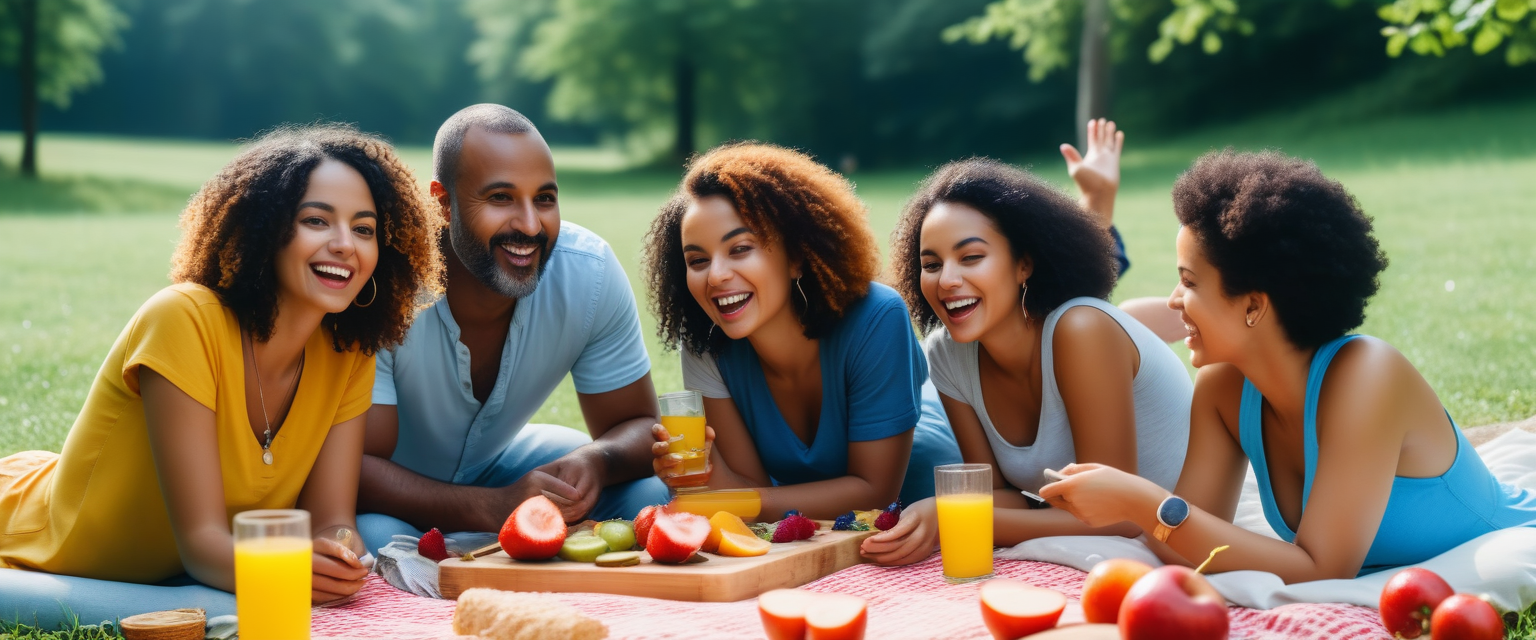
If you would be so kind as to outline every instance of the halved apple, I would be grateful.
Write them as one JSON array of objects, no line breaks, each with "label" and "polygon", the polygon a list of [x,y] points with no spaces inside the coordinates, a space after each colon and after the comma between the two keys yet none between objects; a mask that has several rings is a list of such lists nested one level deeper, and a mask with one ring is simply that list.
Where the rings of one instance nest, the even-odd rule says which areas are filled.
[{"label": "halved apple", "polygon": [[769,640],[804,640],[806,635],[806,612],[815,601],[816,594],[798,589],[777,589],[761,594],[758,599],[758,606],[765,633]]},{"label": "halved apple", "polygon": [[838,593],[819,593],[814,596],[815,600],[806,613],[805,619],[808,631],[807,640],[862,640],[865,634],[867,623],[867,602],[862,598]]},{"label": "halved apple", "polygon": [[996,640],[1013,640],[1055,627],[1067,603],[1066,596],[1053,590],[1035,587],[1017,581],[1004,579],[992,579],[982,584],[979,590],[982,618]]}]

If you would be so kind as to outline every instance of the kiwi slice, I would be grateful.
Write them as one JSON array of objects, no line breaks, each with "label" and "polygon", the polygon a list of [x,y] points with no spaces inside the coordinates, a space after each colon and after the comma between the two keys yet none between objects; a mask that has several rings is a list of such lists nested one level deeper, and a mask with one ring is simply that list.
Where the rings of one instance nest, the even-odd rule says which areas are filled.
[{"label": "kiwi slice", "polygon": [[619,551],[605,553],[598,556],[595,561],[597,566],[606,567],[615,567],[632,566],[640,564],[640,553],[636,551]]},{"label": "kiwi slice", "polygon": [[582,562],[592,562],[599,556],[609,552],[608,543],[598,536],[572,536],[565,540],[558,554],[560,558],[571,561]]}]

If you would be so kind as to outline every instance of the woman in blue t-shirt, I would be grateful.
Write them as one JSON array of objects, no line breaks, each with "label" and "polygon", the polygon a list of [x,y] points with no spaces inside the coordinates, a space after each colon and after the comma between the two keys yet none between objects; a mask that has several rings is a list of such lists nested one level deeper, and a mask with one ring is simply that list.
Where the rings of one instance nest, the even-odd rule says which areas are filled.
[{"label": "woman in blue t-shirt", "polygon": [[[853,509],[879,509],[900,498],[910,501],[933,495],[932,466],[960,462],[960,454],[927,379],[927,366],[899,294],[872,281],[879,270],[878,250],[864,208],[847,180],[803,154],[771,145],[747,143],[721,146],[693,161],[677,192],[650,227],[644,264],[660,335],[669,347],[681,349],[685,387],[701,391],[713,440],[711,488],[757,488],[762,498],[762,518],[773,519],[792,509],[814,518],[831,518]],[[666,453],[666,431],[657,426],[656,468],[659,475],[670,476],[678,460]]]}]

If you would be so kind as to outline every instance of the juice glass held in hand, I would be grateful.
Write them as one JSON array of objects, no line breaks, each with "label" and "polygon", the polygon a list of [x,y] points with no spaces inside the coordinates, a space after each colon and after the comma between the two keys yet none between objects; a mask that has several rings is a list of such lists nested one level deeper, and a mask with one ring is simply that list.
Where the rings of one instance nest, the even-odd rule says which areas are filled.
[{"label": "juice glass held in hand", "polygon": [[993,574],[993,520],[992,469],[988,464],[953,464],[935,467],[936,497],[940,548],[945,581],[952,583],[964,583],[990,578]]},{"label": "juice glass held in hand", "polygon": [[302,510],[256,510],[237,514],[234,519],[236,597],[241,640],[307,640],[310,636],[310,611],[312,580],[312,548],[309,513]]},{"label": "juice glass held in hand", "polygon": [[659,397],[662,425],[670,435],[669,452],[683,458],[679,472],[663,480],[677,492],[703,491],[709,479],[708,454],[705,439],[706,422],[701,395],[698,391],[684,391],[664,394]]}]

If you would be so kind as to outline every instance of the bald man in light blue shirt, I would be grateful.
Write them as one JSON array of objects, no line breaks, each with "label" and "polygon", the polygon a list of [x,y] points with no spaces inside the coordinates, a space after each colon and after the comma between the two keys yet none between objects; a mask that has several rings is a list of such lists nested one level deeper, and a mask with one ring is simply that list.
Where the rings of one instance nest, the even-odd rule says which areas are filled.
[{"label": "bald man in light blue shirt", "polygon": [[[419,536],[422,530],[495,531],[522,500],[542,494],[558,504],[566,520],[632,518],[643,506],[665,502],[669,493],[652,471],[650,430],[659,412],[633,292],[613,250],[593,232],[560,219],[553,161],[547,146],[527,118],[501,105],[475,105],[457,113],[440,128],[435,145],[432,194],[450,222],[444,247],[447,276],[445,295],[419,314],[401,346],[379,354],[359,495],[359,528],[370,549],[378,549],[398,534]],[[569,427],[527,423],[568,372],[572,377],[590,437]]]}]

